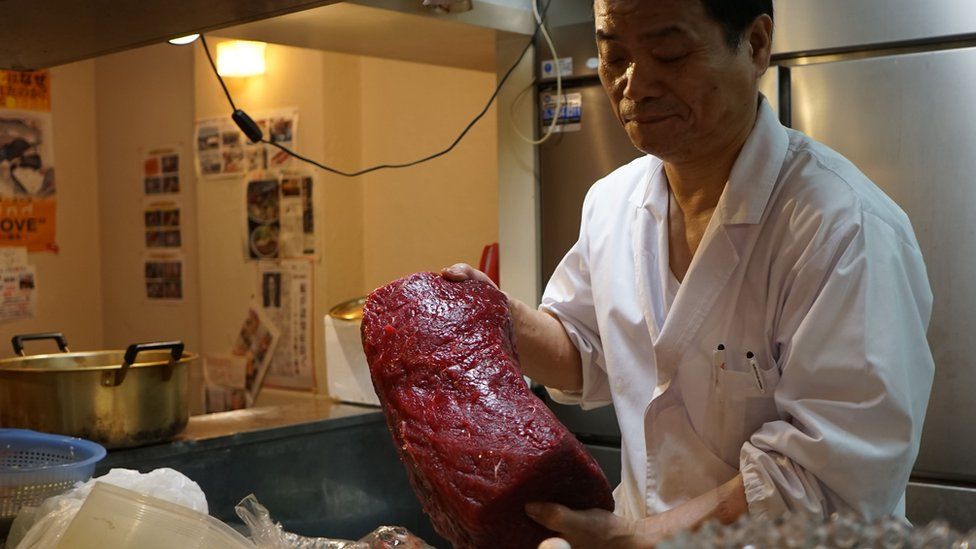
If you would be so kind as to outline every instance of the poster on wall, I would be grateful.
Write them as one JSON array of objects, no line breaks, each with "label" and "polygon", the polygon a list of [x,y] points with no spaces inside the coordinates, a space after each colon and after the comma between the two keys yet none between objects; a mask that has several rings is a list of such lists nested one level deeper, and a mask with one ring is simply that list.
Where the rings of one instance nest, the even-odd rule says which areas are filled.
[{"label": "poster on wall", "polygon": [[36,307],[36,280],[34,267],[27,264],[27,249],[23,247],[0,249],[0,322],[26,319],[35,317]]},{"label": "poster on wall", "polygon": [[177,302],[184,300],[184,286],[183,279],[184,262],[181,254],[163,253],[159,254],[147,254],[144,261],[144,273],[147,299],[154,301]]},{"label": "poster on wall", "polygon": [[145,248],[150,249],[167,249],[180,248],[182,244],[181,217],[181,203],[175,199],[164,200],[150,199],[145,202],[144,213],[145,237]]},{"label": "poster on wall", "polygon": [[312,176],[283,172],[277,174],[260,171],[250,174],[245,189],[246,257],[251,260],[263,260],[313,256],[315,252],[313,193]]},{"label": "poster on wall", "polygon": [[56,196],[52,120],[50,101],[50,74],[46,71],[22,72],[0,70],[0,246],[24,246],[31,252],[48,251],[57,252],[56,235]]},{"label": "poster on wall", "polygon": [[143,184],[144,195],[159,195],[178,194],[181,190],[179,168],[180,170],[180,150],[178,146],[167,146],[150,149],[144,153],[142,166]]},{"label": "poster on wall", "polygon": [[280,331],[257,304],[252,303],[249,307],[245,319],[230,354],[246,358],[245,392],[248,406],[252,406],[262,386],[280,337]]},{"label": "poster on wall", "polygon": [[[235,176],[242,176],[249,171],[288,168],[292,163],[291,157],[279,149],[264,143],[252,144],[229,117],[197,120],[195,134],[197,169],[198,176],[207,179]],[[293,108],[261,112],[252,117],[261,129],[266,140],[271,140],[293,150],[297,147],[296,141],[298,118],[298,110]]]},{"label": "poster on wall", "polygon": [[261,291],[260,303],[265,314],[280,329],[280,338],[264,382],[266,386],[289,389],[315,390],[315,382],[311,328],[312,324],[313,266],[311,259],[292,259],[277,261],[263,261],[258,263],[258,286]]}]

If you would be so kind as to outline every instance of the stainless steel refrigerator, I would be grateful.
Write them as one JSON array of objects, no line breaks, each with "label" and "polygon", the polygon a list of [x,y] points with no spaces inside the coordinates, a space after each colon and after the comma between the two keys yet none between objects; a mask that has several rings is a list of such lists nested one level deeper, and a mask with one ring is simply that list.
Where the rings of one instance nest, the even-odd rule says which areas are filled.
[{"label": "stainless steel refrigerator", "polygon": [[[761,85],[784,122],[846,155],[904,209],[912,221],[926,261],[935,300],[929,338],[936,365],[936,377],[923,433],[922,447],[908,492],[908,516],[916,524],[943,516],[959,529],[976,528],[976,356],[967,333],[976,326],[976,141],[976,3],[971,0],[778,0],[774,66]],[[596,56],[591,24],[556,29],[556,45],[573,57],[573,73],[567,91],[582,94],[579,131],[569,131],[540,147],[542,259],[544,281],[577,237],[582,196],[597,179],[638,155],[615,119],[588,60]],[[553,404],[560,417],[585,440],[606,443],[619,436],[611,410],[584,412]],[[552,83],[540,64],[539,97],[551,93]]]}]

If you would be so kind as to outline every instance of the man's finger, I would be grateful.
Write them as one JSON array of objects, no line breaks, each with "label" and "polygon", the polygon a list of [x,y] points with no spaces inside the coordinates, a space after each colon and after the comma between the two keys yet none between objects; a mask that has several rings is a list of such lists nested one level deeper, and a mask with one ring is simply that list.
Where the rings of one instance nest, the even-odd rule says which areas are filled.
[{"label": "man's finger", "polygon": [[471,278],[470,273],[471,267],[468,265],[463,263],[459,263],[451,266],[443,268],[441,271],[441,275],[445,278],[452,281],[462,281]]},{"label": "man's finger", "polygon": [[570,543],[562,538],[555,537],[553,538],[549,538],[545,540],[539,545],[537,549],[572,549]]},{"label": "man's finger", "polygon": [[575,522],[571,516],[574,512],[564,506],[556,504],[540,503],[528,503],[525,508],[527,515],[536,522],[555,532],[565,532]]}]

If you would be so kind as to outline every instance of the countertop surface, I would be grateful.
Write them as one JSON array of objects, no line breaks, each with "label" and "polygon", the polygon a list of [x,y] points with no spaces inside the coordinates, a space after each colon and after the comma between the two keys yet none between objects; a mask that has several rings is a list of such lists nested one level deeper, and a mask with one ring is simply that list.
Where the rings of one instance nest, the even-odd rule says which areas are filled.
[{"label": "countertop surface", "polygon": [[142,459],[168,456],[231,446],[257,443],[270,440],[352,427],[384,421],[381,410],[375,407],[355,405],[322,400],[294,404],[260,407],[191,417],[185,430],[171,441],[142,447],[112,450],[98,466],[101,470]]},{"label": "countertop surface", "polygon": [[191,417],[185,430],[173,440],[178,441],[199,441],[272,429],[318,423],[329,420],[332,425],[345,425],[375,418],[361,416],[374,416],[380,413],[380,408],[354,405],[322,400],[314,400],[297,404],[260,407]]}]

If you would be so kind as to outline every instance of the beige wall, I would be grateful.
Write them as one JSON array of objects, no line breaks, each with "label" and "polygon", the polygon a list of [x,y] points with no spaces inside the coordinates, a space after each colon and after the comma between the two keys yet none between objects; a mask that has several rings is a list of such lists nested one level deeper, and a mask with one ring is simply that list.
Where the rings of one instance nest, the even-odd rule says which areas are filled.
[{"label": "beige wall", "polygon": [[[87,61],[52,68],[52,118],[57,189],[57,242],[61,248],[59,254],[37,253],[29,254],[29,263],[37,267],[37,309],[36,318],[0,324],[0,356],[12,356],[8,342],[14,334],[48,331],[62,331],[67,338],[72,350],[94,350],[102,347],[103,341],[99,230],[99,185],[96,160],[95,61]],[[28,354],[58,350],[53,344],[36,342],[27,346]]]},{"label": "beige wall", "polygon": [[[416,271],[435,270],[459,261],[478,264],[483,246],[498,240],[497,120],[493,108],[471,131],[452,153],[427,163],[407,169],[376,172],[363,178],[365,235],[365,284],[371,289]],[[363,161],[365,165],[410,161],[443,149],[455,139],[462,128],[483,108],[495,85],[496,74],[398,61],[371,58],[364,61],[362,74],[363,130]]]},{"label": "beige wall", "polygon": [[[196,181],[194,165],[193,120],[230,115],[230,108],[199,45],[185,48],[157,45],[53,69],[55,150],[59,183],[59,255],[33,254],[29,260],[38,266],[39,318],[0,326],[7,334],[54,329],[63,330],[76,350],[121,347],[141,340],[182,339],[193,352],[224,354],[232,347],[248,304],[258,291],[255,264],[245,262],[243,238],[244,178]],[[335,303],[359,296],[402,275],[464,261],[476,264],[483,245],[498,240],[498,121],[494,108],[451,154],[420,166],[350,179],[314,169],[318,258],[315,263],[314,351],[321,393],[325,391],[322,318]],[[355,170],[371,164],[412,160],[445,147],[482,107],[495,86],[496,74],[273,45],[268,45],[266,76],[247,79],[227,79],[228,86],[239,106],[251,112],[295,106],[299,108],[298,150],[342,170]],[[147,301],[144,289],[141,160],[144,149],[171,144],[180,144],[186,301],[173,305]],[[287,400],[292,394],[265,390],[258,404]],[[199,367],[191,407],[199,411]]]},{"label": "beige wall", "polygon": [[[267,73],[262,77],[226,80],[237,105],[251,113],[278,108],[297,107],[299,112],[297,139],[299,152],[338,166],[352,168],[359,165],[361,145],[360,101],[360,57],[270,44],[267,50]],[[242,177],[204,182],[198,191],[201,220],[200,237],[203,349],[207,353],[226,353],[232,346],[249,301],[257,292],[255,264],[244,261],[242,241],[244,182]],[[363,293],[363,192],[361,183],[307,167],[314,176],[314,193],[318,255],[315,262],[313,342],[319,393],[325,393],[325,369],[322,319],[332,305]],[[197,119],[229,115],[229,107],[202,51],[198,46],[195,66],[197,83],[195,89]],[[275,402],[287,397],[288,393],[263,390],[258,404]],[[215,49],[218,39],[211,39],[211,47]]]},{"label": "beige wall", "polygon": [[[122,348],[135,342],[182,340],[190,351],[200,351],[200,304],[198,278],[196,187],[192,144],[194,127],[193,48],[160,44],[99,58],[95,61],[99,190],[102,248],[101,263],[104,345],[110,348]],[[174,144],[180,148],[182,251],[184,258],[184,301],[177,303],[147,300],[144,273],[144,191],[142,185],[142,158],[145,150]],[[201,412],[202,364],[196,363],[191,371],[191,412]]]},{"label": "beige wall", "polygon": [[[414,271],[436,269],[455,261],[477,262],[483,245],[497,240],[497,124],[492,111],[451,155],[421,166],[350,179],[315,169],[316,226],[319,254],[316,263],[314,342],[320,391],[324,391],[323,318],[334,304],[362,295],[377,286]],[[262,77],[228,80],[228,86],[238,105],[249,112],[286,107],[299,108],[298,150],[340,170],[351,171],[376,163],[411,160],[448,145],[484,103],[494,88],[495,74],[272,45],[267,48],[267,73]],[[249,299],[257,292],[254,265],[244,261],[241,242],[244,184],[241,178],[205,182],[199,186],[202,350],[221,354],[230,348]],[[229,115],[229,107],[201,49],[197,48],[195,67],[196,118]],[[265,391],[258,403],[280,401],[281,392]]]}]

